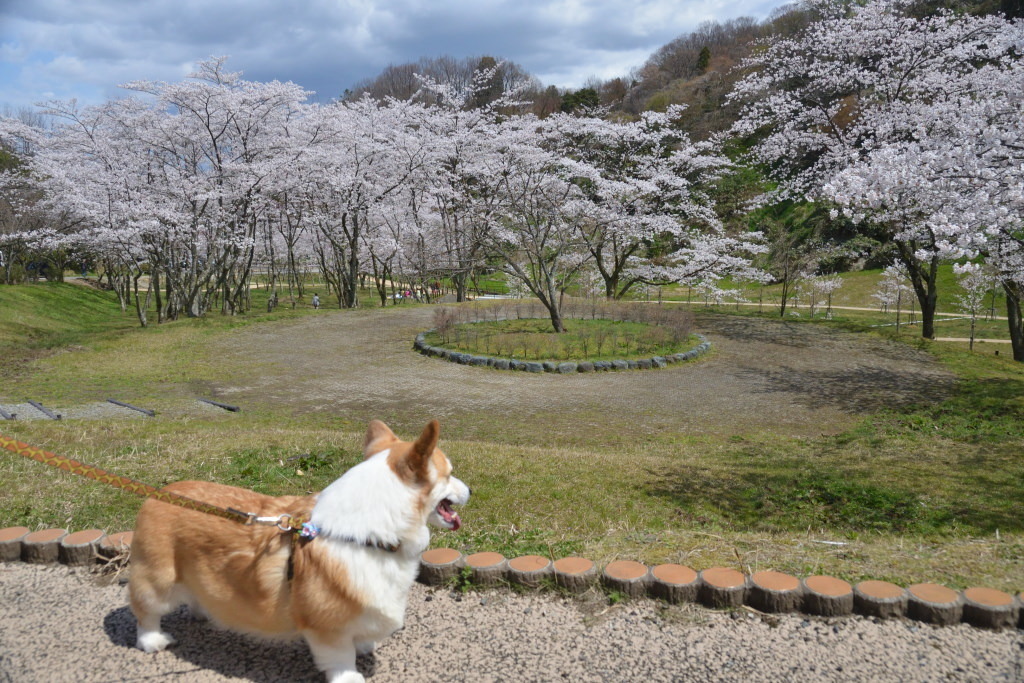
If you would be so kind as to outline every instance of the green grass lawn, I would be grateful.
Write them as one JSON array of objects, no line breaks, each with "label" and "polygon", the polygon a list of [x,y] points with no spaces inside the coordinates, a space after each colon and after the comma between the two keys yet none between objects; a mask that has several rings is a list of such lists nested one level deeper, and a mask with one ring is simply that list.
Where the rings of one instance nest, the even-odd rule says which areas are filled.
[{"label": "green grass lawn", "polygon": [[[435,545],[518,554],[584,554],[600,562],[618,558],[680,562],[699,568],[723,564],[747,570],[774,569],[805,575],[824,571],[851,580],[871,577],[906,583],[934,581],[958,587],[981,584],[1008,590],[1024,590],[1024,364],[990,352],[969,353],[955,345],[920,342],[912,331],[901,331],[901,338],[927,349],[959,378],[954,396],[941,403],[877,412],[842,434],[809,438],[759,433],[724,437],[664,432],[637,443],[612,443],[600,429],[578,429],[573,445],[562,444],[553,432],[544,440],[524,440],[492,416],[471,436],[445,431],[441,444],[474,492],[462,532],[435,534]],[[173,405],[225,371],[206,351],[210,341],[234,334],[240,326],[271,325],[309,312],[299,309],[225,318],[217,315],[139,329],[132,313],[122,314],[112,294],[70,285],[0,286],[0,354],[4,366],[0,402],[32,397],[60,402],[95,400],[98,389],[165,409],[158,420],[0,422],[0,433],[156,485],[189,478],[214,480],[275,494],[317,491],[359,460],[363,428],[339,418],[269,411],[203,416],[174,413]],[[140,500],[130,495],[0,451],[0,526],[130,529]],[[864,331],[867,321],[851,321],[826,323]],[[895,336],[893,327],[859,333]],[[586,425],[596,416],[580,414],[570,420]]]}]

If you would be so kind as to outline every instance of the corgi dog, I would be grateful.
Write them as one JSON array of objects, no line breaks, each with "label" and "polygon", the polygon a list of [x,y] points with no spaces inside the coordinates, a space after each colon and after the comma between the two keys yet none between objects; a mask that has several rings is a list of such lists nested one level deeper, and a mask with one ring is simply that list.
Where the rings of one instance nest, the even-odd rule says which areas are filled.
[{"label": "corgi dog", "polygon": [[137,647],[147,652],[161,651],[175,640],[160,628],[161,617],[183,603],[220,624],[238,631],[273,637],[304,637],[319,668],[332,683],[357,683],[365,680],[356,667],[356,654],[372,652],[374,645],[403,626],[409,589],[417,576],[420,554],[430,543],[428,524],[456,531],[462,523],[452,506],[466,504],[471,492],[465,483],[452,476],[451,462],[437,446],[440,428],[436,420],[429,423],[415,442],[400,441],[382,421],[371,421],[364,442],[364,459],[317,495],[272,497],[243,489],[207,482],[192,481],[170,484],[164,490],[203,502],[273,520],[283,515],[310,520],[305,538],[272,525],[249,525],[153,499],[146,500],[139,511],[131,550],[130,607],[137,620]]}]

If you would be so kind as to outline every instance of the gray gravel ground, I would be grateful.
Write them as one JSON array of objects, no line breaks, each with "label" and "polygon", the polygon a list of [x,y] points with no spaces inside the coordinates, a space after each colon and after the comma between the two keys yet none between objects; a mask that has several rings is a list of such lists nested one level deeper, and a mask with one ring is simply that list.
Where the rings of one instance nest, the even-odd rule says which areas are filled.
[{"label": "gray gravel ground", "polygon": [[[670,607],[645,599],[609,606],[599,600],[494,591],[461,594],[417,585],[412,590],[406,628],[381,645],[375,656],[360,659],[361,670],[375,683],[402,681],[745,681],[1024,681],[1024,631],[990,632],[967,626],[936,628],[905,620],[877,621],[856,617],[825,620],[804,617],[715,612],[694,606]],[[180,641],[174,649],[151,656],[133,648],[135,629],[123,585],[98,586],[95,577],[83,571],[12,563],[0,567],[0,680],[21,682],[178,680],[183,681],[322,681],[303,643],[270,643],[221,631],[180,611],[165,618],[165,625]]]}]

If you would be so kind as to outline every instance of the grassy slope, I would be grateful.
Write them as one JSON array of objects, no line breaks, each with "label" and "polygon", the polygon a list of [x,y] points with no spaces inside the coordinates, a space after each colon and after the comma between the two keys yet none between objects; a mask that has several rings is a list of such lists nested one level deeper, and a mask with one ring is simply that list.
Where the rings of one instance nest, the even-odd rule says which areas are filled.
[{"label": "grassy slope", "polygon": [[[449,433],[443,445],[474,490],[474,501],[465,512],[466,528],[459,535],[439,534],[435,542],[470,550],[495,549],[508,553],[584,553],[600,562],[617,557],[688,563],[699,568],[723,563],[753,569],[772,568],[800,573],[831,572],[849,579],[872,577],[906,582],[933,580],[961,586],[974,582],[1017,591],[1024,587],[1024,535],[1019,510],[1024,508],[1024,368],[1006,359],[930,346],[962,378],[958,395],[943,404],[877,414],[841,436],[800,439],[777,435],[743,435],[725,439],[660,433],[644,443],[611,446],[597,431],[572,448],[526,440],[495,422],[481,426],[472,439]],[[75,423],[19,422],[2,424],[3,433],[156,485],[184,478],[203,478],[279,493],[317,490],[357,461],[362,427],[324,418],[249,413],[198,418],[171,412],[172,397],[188,395],[193,384],[220,372],[215,360],[203,355],[204,342],[252,323],[269,325],[302,312],[184,321],[139,331],[110,296],[66,285],[0,289],[0,355],[33,359],[5,381],[0,399],[14,402],[31,395],[64,400],[94,399],[96,385],[128,397],[167,402],[166,419]],[[139,500],[127,494],[0,453],[0,523],[117,529],[130,527]],[[71,343],[79,349],[73,353],[52,353],[39,350]],[[821,540],[843,541],[844,546],[821,544]]]},{"label": "grassy slope", "polygon": [[130,313],[122,315],[114,297],[110,293],[72,284],[47,283],[29,286],[0,286],[0,348],[10,352],[17,350],[59,348],[108,332],[131,328],[137,323]]}]

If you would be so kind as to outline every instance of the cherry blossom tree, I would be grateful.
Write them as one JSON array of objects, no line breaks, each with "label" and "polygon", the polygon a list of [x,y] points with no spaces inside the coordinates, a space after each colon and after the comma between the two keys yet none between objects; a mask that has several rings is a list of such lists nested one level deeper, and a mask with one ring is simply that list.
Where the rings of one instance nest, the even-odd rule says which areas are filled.
[{"label": "cherry blossom tree", "polygon": [[978,314],[985,309],[985,299],[988,294],[997,283],[998,279],[991,271],[980,264],[971,262],[953,267],[959,276],[959,284],[964,292],[955,299],[958,308],[969,316],[971,321],[969,343],[969,348],[973,351]]},{"label": "cherry blossom tree", "polygon": [[[779,186],[773,197],[836,201],[868,229],[895,244],[921,306],[923,337],[934,338],[938,264],[949,255],[946,226],[926,207],[915,201],[919,188],[909,175],[892,173],[898,167],[913,173],[915,142],[940,120],[942,109],[933,103],[968,99],[982,104],[987,96],[974,76],[985,68],[1002,68],[1016,59],[1014,49],[1021,44],[1020,25],[996,16],[975,17],[939,10],[923,18],[915,15],[910,0],[870,0],[862,5],[832,0],[810,0],[805,6],[819,18],[793,38],[772,38],[743,63],[751,72],[738,83],[730,98],[746,102],[745,112],[734,133],[757,137],[750,158],[766,165]],[[972,128],[947,131],[958,140],[973,134]]]},{"label": "cherry blossom tree", "polygon": [[838,274],[826,274],[802,273],[797,284],[797,295],[805,300],[809,309],[808,315],[813,318],[823,305],[826,309],[826,316],[831,317],[832,297],[842,287],[843,281]]},{"label": "cherry blossom tree", "polygon": [[421,111],[419,132],[425,136],[430,156],[430,172],[423,176],[422,190],[413,197],[420,228],[437,247],[434,256],[438,273],[450,278],[459,302],[467,300],[467,285],[473,274],[485,266],[487,234],[498,209],[500,176],[494,175],[494,169],[502,168],[500,157],[501,137],[507,133],[497,122],[513,113],[523,104],[518,100],[523,83],[507,82],[499,78],[502,64],[495,64],[487,68],[477,69],[470,80],[464,83],[443,82],[420,76],[422,90],[432,104]]},{"label": "cherry blossom tree", "polygon": [[133,82],[124,87],[155,97],[152,125],[137,129],[138,151],[158,160],[151,173],[170,190],[162,203],[161,230],[176,239],[166,241],[153,266],[158,267],[177,297],[171,301],[171,317],[175,316],[177,298],[188,315],[199,315],[217,295],[225,314],[247,308],[258,227],[268,207],[262,196],[264,183],[288,157],[278,152],[286,142],[284,123],[297,114],[309,93],[293,83],[243,81],[240,74],[225,70],[225,57],[201,61],[196,72],[180,83]]},{"label": "cherry blossom tree", "polygon": [[506,120],[501,126],[501,135],[495,139],[499,153],[490,159],[489,176],[499,179],[497,187],[499,205],[486,234],[486,245],[488,252],[501,258],[500,268],[508,275],[522,282],[547,310],[555,333],[566,331],[562,314],[565,291],[589,258],[579,237],[579,223],[587,219],[587,206],[577,185],[570,181],[569,165],[564,158],[542,147],[540,122],[529,115]]},{"label": "cherry blossom tree", "polygon": [[124,86],[138,95],[79,110],[75,103],[51,103],[46,112],[59,122],[49,131],[30,130],[12,119],[0,122],[0,135],[32,149],[25,171],[2,176],[8,191],[22,182],[48,226],[3,236],[6,244],[46,249],[57,258],[76,250],[94,253],[126,308],[132,299],[141,325],[154,304],[158,321],[202,314],[218,306],[225,315],[249,308],[254,268],[266,270],[272,310],[283,282],[294,305],[303,294],[302,264],[314,261],[342,307],[357,307],[359,288],[371,275],[383,305],[397,282],[424,292],[435,278],[448,276],[463,300],[469,278],[482,267],[496,267],[523,284],[548,309],[554,329],[562,332],[561,304],[567,288],[578,284],[581,269],[596,265],[611,296],[623,296],[633,284],[717,279],[750,266],[745,254],[758,248],[745,236],[726,236],[702,187],[728,164],[709,147],[694,145],[672,127],[673,115],[650,114],[635,124],[615,124],[587,117],[557,116],[545,121],[523,114],[513,85],[494,77],[501,65],[480,69],[463,89],[420,79],[422,91],[408,101],[361,99],[322,105],[308,104],[308,93],[292,83],[255,83],[227,70],[223,57],[200,62],[195,73],[179,83],[134,82]]},{"label": "cherry blossom tree", "polygon": [[[32,179],[52,217],[64,216],[79,240],[87,240],[102,252],[112,274],[122,273],[133,282],[140,321],[145,326],[149,297],[156,296],[160,319],[175,317],[181,312],[198,317],[218,299],[224,313],[233,313],[248,307],[250,278],[260,222],[265,219],[267,204],[263,197],[263,183],[287,157],[279,153],[284,136],[282,124],[295,115],[308,94],[294,84],[248,82],[225,70],[223,58],[200,62],[197,71],[181,83],[134,82],[124,87],[148,95],[145,99],[131,97],[80,110],[74,103],[53,102],[44,110],[59,123],[37,139],[28,166]],[[141,297],[137,287],[145,275],[149,275],[146,298]]]},{"label": "cherry blossom tree", "polygon": [[759,251],[758,235],[727,236],[705,189],[731,165],[707,143],[693,144],[676,124],[684,107],[674,106],[664,113],[646,112],[636,122],[624,122],[556,113],[544,121],[548,145],[572,161],[571,171],[587,205],[587,220],[578,222],[581,239],[603,279],[606,297],[620,299],[637,283],[658,285],[676,282],[686,283],[750,274],[750,255]]},{"label": "cherry blossom tree", "polygon": [[[981,256],[996,275],[1006,297],[1010,336],[1015,360],[1024,361],[1024,331],[1021,327],[1020,292],[1023,275],[1020,258],[1024,221],[1024,137],[1019,121],[1024,120],[1024,68],[1018,47],[959,76],[946,90],[925,101],[906,106],[901,116],[910,133],[905,140],[894,140],[877,146],[837,176],[831,184],[835,197],[850,215],[912,220],[928,231],[931,253],[954,259]],[[998,40],[1024,46],[1024,22],[1004,23]],[[916,255],[923,259],[927,253],[919,248]]]},{"label": "cherry blossom tree", "polygon": [[903,303],[911,300],[911,293],[913,289],[909,282],[907,271],[902,262],[897,262],[885,268],[874,292],[871,296],[878,301],[882,311],[888,313],[892,307],[896,310],[896,329],[898,334],[900,328]]}]

